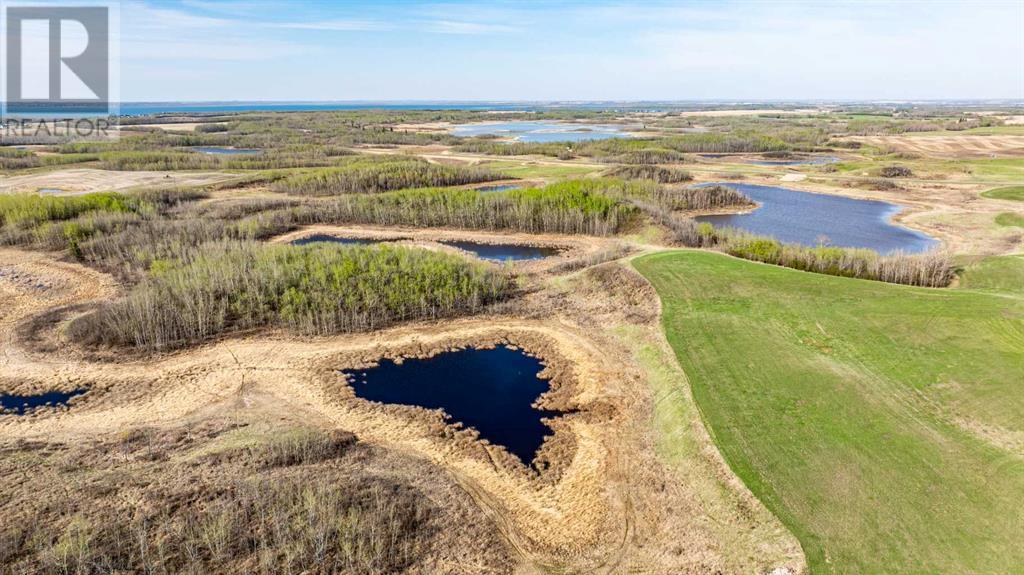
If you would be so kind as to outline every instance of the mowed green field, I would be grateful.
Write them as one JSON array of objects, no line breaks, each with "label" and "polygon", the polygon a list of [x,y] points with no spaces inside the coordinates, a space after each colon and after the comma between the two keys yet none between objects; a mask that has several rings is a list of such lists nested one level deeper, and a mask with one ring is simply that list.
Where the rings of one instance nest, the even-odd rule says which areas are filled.
[{"label": "mowed green field", "polygon": [[980,195],[987,198],[1008,200],[1024,201],[1024,186],[1010,186],[989,190],[984,192]]},{"label": "mowed green field", "polygon": [[707,252],[677,251],[648,255],[633,262],[661,294],[665,333],[688,377],[703,416],[725,458],[745,483],[800,539],[813,573],[1024,573],[1024,281],[1024,256],[991,257],[968,270],[959,289],[925,289],[813,274],[749,262]]}]

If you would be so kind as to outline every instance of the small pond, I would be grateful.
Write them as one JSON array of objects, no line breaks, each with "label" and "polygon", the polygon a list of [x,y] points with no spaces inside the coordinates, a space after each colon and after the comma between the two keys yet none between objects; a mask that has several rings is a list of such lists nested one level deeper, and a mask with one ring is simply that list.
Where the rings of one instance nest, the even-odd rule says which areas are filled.
[{"label": "small pond", "polygon": [[787,159],[774,159],[753,160],[732,154],[714,153],[698,154],[702,157],[711,159],[722,158],[735,157],[741,162],[754,165],[773,166],[800,165],[822,165],[841,162],[841,158],[834,156],[800,156]]},{"label": "small pond", "polygon": [[505,261],[537,260],[559,254],[561,250],[557,248],[532,246],[517,244],[491,244],[468,241],[441,241],[440,243],[473,253],[478,257],[485,260],[504,262]]},{"label": "small pond", "polygon": [[736,189],[760,204],[759,208],[745,214],[698,216],[695,220],[712,223],[716,226],[741,228],[753,233],[772,236],[781,241],[817,246],[821,238],[827,238],[827,244],[833,246],[870,248],[884,254],[899,250],[910,253],[924,251],[936,245],[937,241],[924,233],[891,223],[891,218],[902,209],[892,203],[797,191],[781,187],[721,182],[702,185],[722,185]]},{"label": "small pond", "polygon": [[513,121],[511,122],[455,125],[450,132],[453,136],[467,137],[489,135],[511,138],[519,142],[545,142],[582,141],[626,137],[631,136],[623,131],[625,126],[605,124],[583,124],[552,121]]},{"label": "small pond", "polygon": [[59,194],[64,193],[64,190],[56,188],[41,188],[37,190],[39,194],[46,195]]},{"label": "small pond", "polygon": [[345,245],[369,245],[397,241],[401,239],[352,238],[344,237],[326,234],[315,234],[290,241],[291,245],[300,246],[315,243],[335,243]]},{"label": "small pond", "polygon": [[800,165],[822,165],[841,162],[840,158],[833,156],[813,156],[809,157],[799,157],[791,159],[767,160],[762,160],[750,161],[749,163],[755,165],[771,166]]},{"label": "small pond", "polygon": [[522,189],[524,186],[517,184],[506,184],[502,185],[487,186],[476,188],[477,191],[483,193],[488,193],[501,192],[513,190],[518,189]]},{"label": "small pond", "polygon": [[391,360],[382,360],[378,367],[343,372],[358,397],[376,402],[424,407],[430,409],[443,409],[448,419],[476,429],[483,438],[494,444],[502,446],[528,465],[551,430],[541,420],[546,417],[556,417],[559,412],[536,409],[532,405],[549,387],[548,381],[536,377],[544,368],[540,360],[519,351],[497,346],[493,349],[471,349],[448,352],[424,359],[405,359],[400,365]]},{"label": "small pond", "polygon": [[257,149],[218,147],[204,147],[192,147],[191,150],[199,153],[217,155],[252,155],[261,153],[261,150]]},{"label": "small pond", "polygon": [[86,389],[80,389],[68,392],[55,391],[34,395],[10,395],[0,394],[0,414],[9,414],[22,415],[31,410],[42,407],[54,407],[67,405],[72,398],[86,393]]}]

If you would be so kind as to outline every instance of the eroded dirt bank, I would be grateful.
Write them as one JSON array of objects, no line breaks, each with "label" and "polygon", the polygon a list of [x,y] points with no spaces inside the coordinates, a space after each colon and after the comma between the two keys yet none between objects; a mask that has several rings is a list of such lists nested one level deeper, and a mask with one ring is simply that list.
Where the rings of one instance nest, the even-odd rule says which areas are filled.
[{"label": "eroded dirt bank", "polygon": [[[568,276],[542,278],[523,298],[484,317],[411,325],[373,333],[307,339],[280,332],[252,333],[161,357],[126,357],[117,361],[93,361],[61,340],[62,320],[91,302],[113,297],[117,290],[108,276],[51,257],[17,250],[0,250],[0,336],[4,340],[0,392],[29,392],[87,387],[91,390],[65,411],[0,417],[2,441],[47,441],[72,445],[106,440],[134,429],[169,430],[227,416],[258,422],[287,419],[354,433],[366,446],[422,462],[407,467],[411,475],[433,466],[468,494],[514,552],[520,573],[552,569],[600,573],[662,573],[765,572],[781,566],[799,572],[805,564],[796,541],[733,479],[704,432],[683,385],[664,398],[649,383],[661,370],[679,370],[661,344],[656,297],[640,276],[616,262]],[[572,411],[551,421],[555,433],[540,451],[541,472],[529,469],[501,448],[477,440],[471,432],[444,425],[438,413],[409,407],[377,405],[354,397],[337,371],[370,364],[384,357],[427,356],[454,348],[509,344],[544,358],[553,388],[541,401],[547,407]],[[683,459],[665,458],[659,446],[676,440],[651,427],[655,402],[679,401],[688,414],[674,430],[690,451]],[[38,319],[54,308],[67,310],[48,321]],[[453,572],[476,572],[463,565]],[[655,363],[645,356],[654,349]]]}]

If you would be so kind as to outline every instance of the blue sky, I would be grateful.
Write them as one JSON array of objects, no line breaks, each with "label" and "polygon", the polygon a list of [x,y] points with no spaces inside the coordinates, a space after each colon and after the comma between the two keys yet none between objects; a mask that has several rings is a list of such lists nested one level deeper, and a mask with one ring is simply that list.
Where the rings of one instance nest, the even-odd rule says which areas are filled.
[{"label": "blue sky", "polygon": [[1024,1],[954,2],[683,2],[661,3],[552,2],[453,2],[449,3],[226,0],[124,0],[121,4],[121,95],[123,101],[264,100],[575,100],[1024,98]]}]

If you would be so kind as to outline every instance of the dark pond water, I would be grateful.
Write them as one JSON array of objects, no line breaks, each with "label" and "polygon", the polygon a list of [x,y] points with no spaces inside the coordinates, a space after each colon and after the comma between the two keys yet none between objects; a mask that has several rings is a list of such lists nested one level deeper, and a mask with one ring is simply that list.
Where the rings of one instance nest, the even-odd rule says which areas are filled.
[{"label": "dark pond water", "polygon": [[448,419],[476,429],[482,437],[494,444],[501,445],[525,463],[530,463],[546,437],[552,432],[540,419],[556,416],[559,412],[536,409],[532,405],[549,387],[549,383],[536,376],[543,368],[539,359],[505,347],[492,349],[470,349],[445,353],[427,359],[407,359],[400,365],[385,359],[375,368],[344,372],[358,397],[384,403],[418,406],[430,409],[443,409]]},{"label": "dark pond water", "polygon": [[805,157],[786,160],[760,160],[748,162],[751,164],[768,166],[779,165],[821,165],[841,162],[840,158],[833,156],[815,156],[811,157]]},{"label": "dark pond water", "polygon": [[476,188],[476,190],[483,193],[500,192],[518,189],[520,189],[524,186],[516,184],[508,184],[506,185],[502,185],[488,186]]},{"label": "dark pond water", "polygon": [[452,135],[464,137],[490,135],[512,138],[520,142],[551,142],[595,140],[630,136],[622,131],[623,126],[603,124],[579,124],[550,121],[513,121],[513,122],[478,124],[464,124],[453,127],[451,131]]},{"label": "dark pond water", "polygon": [[86,392],[85,388],[68,392],[51,392],[35,395],[10,395],[0,394],[0,413],[22,415],[34,408],[50,406],[61,406],[66,405],[71,398],[84,394]]},{"label": "dark pond water", "polygon": [[191,150],[200,153],[218,155],[250,155],[259,154],[262,150],[256,149],[237,148],[215,147],[192,147]]},{"label": "dark pond water", "polygon": [[316,234],[298,239],[289,242],[293,245],[301,246],[313,243],[335,243],[345,245],[370,245],[399,240],[393,239],[353,238],[342,237],[325,234]]},{"label": "dark pond water", "polygon": [[816,246],[821,238],[827,238],[827,244],[832,246],[870,248],[884,254],[899,250],[907,252],[922,252],[936,245],[937,241],[926,234],[890,223],[891,218],[900,211],[900,207],[886,202],[856,199],[798,191],[780,187],[723,182],[709,185],[722,185],[737,189],[762,205],[748,214],[700,216],[695,220],[721,226],[737,227],[758,234],[773,236],[781,241]]},{"label": "dark pond water", "polygon": [[[821,165],[840,162],[842,159],[834,156],[811,156],[809,157],[800,157],[789,159],[769,160],[752,160],[736,157],[742,161],[754,165],[763,165],[767,166],[780,165]],[[698,154],[702,157],[709,158],[721,158],[733,156],[732,154],[712,153],[707,154]]]},{"label": "dark pond water", "polygon": [[516,244],[490,244],[467,241],[442,241],[440,243],[474,253],[479,258],[492,261],[507,261],[536,260],[556,255],[561,251],[557,248],[531,246]]}]

